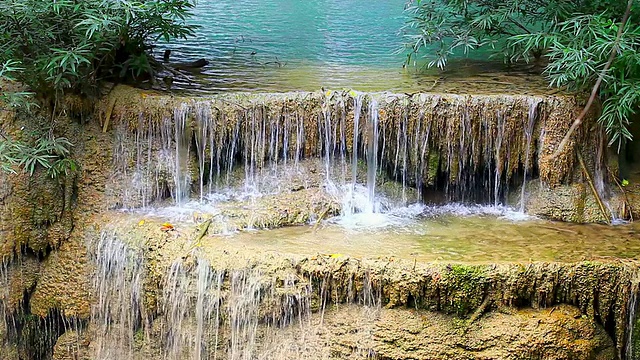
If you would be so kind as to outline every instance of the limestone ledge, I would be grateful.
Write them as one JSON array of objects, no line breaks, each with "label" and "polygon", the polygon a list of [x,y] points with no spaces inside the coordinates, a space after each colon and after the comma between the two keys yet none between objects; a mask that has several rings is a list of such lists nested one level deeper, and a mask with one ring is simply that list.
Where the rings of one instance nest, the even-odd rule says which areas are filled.
[{"label": "limestone ledge", "polygon": [[[123,149],[117,160],[121,173],[131,173],[134,164],[144,177],[154,177],[160,180],[137,190],[149,197],[174,189],[172,174],[173,162],[158,153],[162,148],[165,153],[179,144],[193,150],[183,166],[192,184],[207,183],[213,169],[230,169],[238,159],[258,168],[281,156],[307,158],[351,156],[356,137],[359,153],[376,140],[378,145],[380,169],[408,185],[433,187],[446,180],[451,196],[469,198],[478,184],[499,180],[503,186],[522,177],[522,170],[537,174],[543,182],[551,186],[583,181],[580,171],[576,171],[575,150],[579,149],[589,167],[597,167],[603,160],[600,155],[606,143],[603,132],[593,125],[593,116],[589,115],[583,128],[568,144],[558,157],[551,156],[581,107],[576,97],[568,95],[465,95],[428,93],[410,94],[376,93],[362,94],[351,91],[307,92],[265,94],[236,93],[210,96],[188,97],[117,86],[97,104],[94,112],[103,129],[117,133],[116,148]],[[371,119],[373,103],[377,105],[378,139],[372,139]],[[492,184],[483,190],[490,194],[494,189]],[[354,113],[361,113],[357,122]],[[483,182],[478,177],[487,175]]]},{"label": "limestone ledge", "polygon": [[606,331],[621,358],[628,349],[630,326],[630,303],[637,293],[638,265],[633,262],[604,262],[497,264],[418,263],[388,258],[364,259],[325,255],[309,256],[278,254],[248,254],[241,252],[210,252],[205,248],[193,248],[185,252],[181,241],[159,241],[142,235],[143,241],[131,246],[145,259],[145,277],[143,314],[156,314],[153,316],[163,318],[163,294],[170,275],[178,262],[192,285],[187,289],[188,303],[195,304],[197,291],[195,287],[196,267],[205,260],[217,274],[224,274],[223,291],[230,291],[229,276],[240,273],[257,274],[261,280],[262,294],[275,294],[273,299],[264,299],[267,309],[260,310],[266,323],[277,323],[290,296],[307,297],[312,312],[320,311],[327,304],[356,304],[374,300],[387,309],[411,309],[448,314],[458,319],[472,323],[486,312],[532,308],[541,311],[563,304],[572,306],[583,316]]}]

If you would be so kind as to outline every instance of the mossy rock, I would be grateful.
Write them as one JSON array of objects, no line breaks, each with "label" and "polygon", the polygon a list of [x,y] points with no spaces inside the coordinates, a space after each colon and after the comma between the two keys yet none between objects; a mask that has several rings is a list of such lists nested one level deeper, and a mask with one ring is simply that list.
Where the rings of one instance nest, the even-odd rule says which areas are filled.
[{"label": "mossy rock", "polygon": [[90,315],[91,287],[90,282],[90,270],[88,262],[87,251],[82,238],[73,238],[66,242],[56,251],[51,254],[43,263],[40,277],[30,298],[30,313],[43,317],[47,316],[50,309],[58,309],[62,312],[63,316],[81,319],[88,319]]},{"label": "mossy rock", "polygon": [[602,213],[595,198],[587,184],[562,185],[551,187],[543,184],[539,181],[533,181],[528,184],[526,191],[526,201],[525,210],[528,214],[552,220],[576,223],[606,223],[607,220]]},{"label": "mossy rock", "polygon": [[92,332],[85,330],[80,331],[72,330],[68,330],[58,338],[53,349],[53,353],[52,360],[91,360],[95,358],[90,347]]}]

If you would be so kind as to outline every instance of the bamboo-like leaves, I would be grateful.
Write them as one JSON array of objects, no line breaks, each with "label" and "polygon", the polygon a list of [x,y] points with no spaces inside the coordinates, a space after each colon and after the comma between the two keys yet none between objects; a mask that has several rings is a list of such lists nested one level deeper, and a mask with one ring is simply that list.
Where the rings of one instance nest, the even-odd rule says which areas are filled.
[{"label": "bamboo-like leaves", "polygon": [[444,67],[451,54],[464,54],[483,47],[493,49],[496,56],[503,57],[507,62],[530,61],[545,58],[547,64],[544,73],[552,87],[565,86],[571,90],[580,91],[591,89],[614,50],[616,55],[600,86],[600,97],[603,102],[603,111],[599,120],[609,134],[612,145],[632,138],[628,128],[630,116],[636,112],[640,106],[640,10],[636,7],[622,32],[620,42],[616,41],[618,29],[627,3],[613,0],[589,0],[581,2],[526,0],[425,0],[412,3],[408,8],[410,18],[404,30],[407,41],[406,50],[410,51],[409,59],[419,54],[430,59],[426,66]]},{"label": "bamboo-like leaves", "polygon": [[193,35],[197,26],[186,23],[194,7],[194,0],[59,0],[53,1],[31,0],[15,0],[8,2],[0,2],[0,51],[0,63],[8,60],[19,61],[24,69],[15,73],[18,80],[28,85],[37,93],[59,95],[67,91],[81,92],[95,94],[100,81],[106,78],[112,81],[153,73],[149,51],[157,39],[184,38]]}]

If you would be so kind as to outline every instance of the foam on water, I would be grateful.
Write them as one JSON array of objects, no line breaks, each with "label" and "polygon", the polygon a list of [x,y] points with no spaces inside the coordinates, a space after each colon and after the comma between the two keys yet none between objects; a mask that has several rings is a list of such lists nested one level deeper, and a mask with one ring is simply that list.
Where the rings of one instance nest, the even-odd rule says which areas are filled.
[{"label": "foam on water", "polygon": [[434,206],[426,206],[422,215],[431,217],[435,217],[447,215],[451,215],[463,217],[474,216],[490,216],[511,221],[529,221],[537,218],[508,206],[500,205],[487,205],[471,204],[449,203],[449,204]]},{"label": "foam on water", "polygon": [[500,205],[496,206],[488,205],[467,205],[454,203],[445,205],[435,206],[429,206],[417,203],[412,205],[389,208],[385,212],[369,213],[364,212],[351,214],[345,214],[329,220],[329,223],[338,225],[350,230],[363,231],[385,228],[426,234],[428,230],[419,225],[421,219],[428,218],[438,218],[447,216],[462,217],[483,216],[495,218],[510,222],[518,222],[531,221],[537,218],[516,210],[512,208]]}]

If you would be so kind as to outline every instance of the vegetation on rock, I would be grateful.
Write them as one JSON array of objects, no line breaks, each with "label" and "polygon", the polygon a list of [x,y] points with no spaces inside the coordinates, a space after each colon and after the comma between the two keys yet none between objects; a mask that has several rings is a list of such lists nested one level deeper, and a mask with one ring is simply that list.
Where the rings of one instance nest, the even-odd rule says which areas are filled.
[{"label": "vegetation on rock", "polygon": [[[196,27],[185,22],[195,4],[190,0],[135,1],[69,0],[48,1],[32,0],[13,0],[0,3],[0,64],[0,113],[12,115],[17,108],[25,107],[29,112],[34,104],[27,96],[34,95],[42,102],[42,112],[50,112],[51,120],[37,135],[27,139],[15,139],[1,130],[0,155],[0,170],[13,173],[18,165],[32,176],[38,167],[43,168],[53,177],[75,171],[77,164],[68,158],[71,143],[66,138],[54,136],[54,119],[61,114],[58,106],[63,95],[73,93],[88,96],[98,95],[101,83],[105,81],[125,82],[152,79],[161,66],[151,57],[153,43],[161,38],[166,40],[190,36]],[[24,85],[29,90],[13,89],[12,80]]]},{"label": "vegetation on rock", "polygon": [[0,23],[5,24],[0,30],[0,62],[17,62],[23,69],[16,74],[17,79],[41,96],[55,96],[70,91],[94,95],[99,83],[104,80],[117,81],[152,77],[158,66],[150,55],[154,42],[160,39],[182,38],[192,35],[195,27],[184,22],[195,4],[190,0],[169,0],[147,1],[126,0],[116,1],[90,0],[65,0],[51,1],[29,0],[13,0],[0,3]]}]

